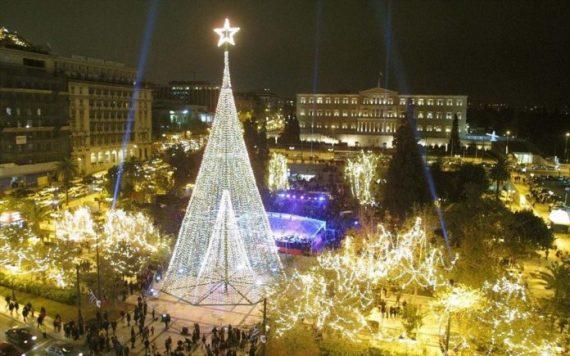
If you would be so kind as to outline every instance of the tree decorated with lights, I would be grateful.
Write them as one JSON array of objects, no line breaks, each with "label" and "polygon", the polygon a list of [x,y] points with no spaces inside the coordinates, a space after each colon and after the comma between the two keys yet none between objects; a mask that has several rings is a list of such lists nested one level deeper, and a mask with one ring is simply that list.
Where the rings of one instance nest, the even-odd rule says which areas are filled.
[{"label": "tree decorated with lights", "polygon": [[370,205],[376,205],[376,191],[378,175],[378,169],[379,157],[372,153],[366,153],[362,150],[355,159],[348,159],[345,171],[345,176],[348,181],[353,196],[358,200],[360,204],[365,206]]},{"label": "tree decorated with lights", "polygon": [[[196,182],[161,290],[178,298],[196,304],[227,304],[250,303],[260,294],[264,284],[280,273],[281,265],[265,211],[259,194],[243,137],[243,129],[238,119],[231,85],[229,67],[229,46],[235,44],[234,37],[240,28],[232,28],[226,18],[224,27],[214,30],[220,37],[218,46],[224,46],[224,74],[214,121]],[[204,278],[206,272],[219,265],[219,257],[227,258],[238,264],[221,264],[230,271],[237,266],[250,266],[253,280],[230,273],[224,283],[230,288],[220,288],[220,278]],[[217,247],[224,247],[224,253],[211,250]]]},{"label": "tree decorated with lights", "polygon": [[81,207],[73,212],[66,210],[63,214],[62,218],[55,221],[55,233],[57,238],[73,242],[82,242],[94,238],[95,234],[94,225],[90,210],[86,207]]},{"label": "tree decorated with lights", "polygon": [[289,188],[288,173],[287,160],[285,156],[281,154],[276,153],[272,153],[271,157],[268,163],[267,186],[270,191],[274,192],[280,190],[285,190]]},{"label": "tree decorated with lights", "polygon": [[368,320],[375,320],[374,308],[377,304],[380,288],[392,283],[403,288],[410,286],[434,289],[443,286],[445,282],[444,271],[446,267],[443,260],[443,252],[428,241],[426,233],[422,228],[421,219],[417,219],[414,225],[405,232],[394,234],[379,226],[378,232],[358,239],[347,236],[340,251],[325,253],[317,258],[317,264],[304,272],[295,272],[290,278],[286,278],[271,301],[277,335],[284,335],[299,325],[309,324],[325,335],[354,339],[361,333],[369,330]]},{"label": "tree decorated with lights", "polygon": [[112,267],[114,271],[124,276],[135,276],[149,260],[152,257],[156,257],[165,254],[168,250],[167,244],[163,240],[161,236],[149,218],[141,213],[128,213],[122,210],[112,209],[107,212],[102,229],[101,245],[104,259]]}]

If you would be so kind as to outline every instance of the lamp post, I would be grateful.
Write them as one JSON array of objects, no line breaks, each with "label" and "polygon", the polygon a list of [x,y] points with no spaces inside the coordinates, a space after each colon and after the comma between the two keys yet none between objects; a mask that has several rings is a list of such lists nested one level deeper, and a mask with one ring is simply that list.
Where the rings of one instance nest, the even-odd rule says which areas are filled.
[{"label": "lamp post", "polygon": [[506,147],[506,153],[508,156],[509,152],[509,137],[511,133],[510,131],[506,131],[506,136],[507,140]]},{"label": "lamp post", "polygon": [[568,137],[570,137],[570,132],[566,132],[566,133],[564,136],[564,162],[568,163]]}]

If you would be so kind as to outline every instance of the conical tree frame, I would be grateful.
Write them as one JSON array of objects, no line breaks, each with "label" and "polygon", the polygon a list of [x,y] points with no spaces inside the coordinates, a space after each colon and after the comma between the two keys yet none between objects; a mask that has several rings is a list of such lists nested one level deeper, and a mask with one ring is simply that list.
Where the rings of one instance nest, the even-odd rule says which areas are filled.
[{"label": "conical tree frame", "polygon": [[229,54],[227,48],[224,52],[224,75],[214,121],[196,182],[161,289],[164,292],[192,304],[248,304],[259,302],[245,298],[237,302],[231,297],[214,303],[208,298],[199,297],[195,290],[198,283],[198,276],[209,245],[224,192],[228,194],[235,213],[235,217],[251,269],[255,277],[252,287],[257,290],[248,294],[263,296],[262,288],[281,273],[282,268],[277,249],[255,180],[243,137],[243,128],[238,118],[231,86],[229,67]]}]

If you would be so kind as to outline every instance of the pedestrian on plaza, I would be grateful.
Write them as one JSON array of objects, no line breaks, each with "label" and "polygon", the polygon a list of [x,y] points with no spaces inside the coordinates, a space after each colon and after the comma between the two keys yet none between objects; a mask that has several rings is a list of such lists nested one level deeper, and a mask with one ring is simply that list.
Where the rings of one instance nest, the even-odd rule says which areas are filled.
[{"label": "pedestrian on plaza", "polygon": [[156,321],[155,310],[155,308],[153,307],[151,315],[152,315],[152,320],[155,321]]},{"label": "pedestrian on plaza", "polygon": [[148,339],[145,339],[144,341],[145,355],[149,353],[150,343]]},{"label": "pedestrian on plaza", "polygon": [[60,332],[61,330],[61,318],[60,314],[56,314],[55,319],[54,317],[53,324],[54,332]]},{"label": "pedestrian on plaza", "polygon": [[125,313],[122,309],[120,312],[120,320],[123,321],[125,317]]},{"label": "pedestrian on plaza", "polygon": [[132,334],[131,337],[130,342],[131,340],[131,347],[133,350],[135,346],[136,336]]},{"label": "pedestrian on plaza", "polygon": [[27,318],[29,311],[27,307],[28,306],[24,306],[23,311],[22,309],[22,313],[23,321],[26,322],[27,322]]},{"label": "pedestrian on plaza", "polygon": [[110,326],[111,324],[112,333],[113,331],[113,336],[117,335],[116,334],[117,323],[116,320],[112,320]]},{"label": "pedestrian on plaza", "polygon": [[135,328],[134,330],[134,326],[135,325],[131,326],[131,332],[130,330],[131,336],[132,336],[136,335]]},{"label": "pedestrian on plaza", "polygon": [[143,317],[146,317],[147,312],[148,308],[148,306],[146,302],[147,301],[144,301],[143,306]]},{"label": "pedestrian on plaza", "polygon": [[172,339],[170,335],[165,341],[165,347],[167,356],[168,355],[171,353]]},{"label": "pedestrian on plaza", "polygon": [[39,329],[41,325],[42,326],[44,321],[44,317],[41,313],[36,320],[37,322],[37,326]]},{"label": "pedestrian on plaza", "polygon": [[131,317],[129,312],[126,313],[127,326],[130,326]]},{"label": "pedestrian on plaza", "polygon": [[154,335],[155,330],[153,325],[151,325],[150,332],[153,337]]},{"label": "pedestrian on plaza", "polygon": [[10,315],[13,316],[14,304],[15,303],[11,302],[9,304],[9,308],[8,306],[10,313]]},{"label": "pedestrian on plaza", "polygon": [[5,298],[6,304],[6,308],[9,308],[11,302],[11,298],[10,296],[6,296]]},{"label": "pedestrian on plaza", "polygon": [[15,300],[14,306],[16,313],[17,315],[19,311],[19,303],[16,301]]}]

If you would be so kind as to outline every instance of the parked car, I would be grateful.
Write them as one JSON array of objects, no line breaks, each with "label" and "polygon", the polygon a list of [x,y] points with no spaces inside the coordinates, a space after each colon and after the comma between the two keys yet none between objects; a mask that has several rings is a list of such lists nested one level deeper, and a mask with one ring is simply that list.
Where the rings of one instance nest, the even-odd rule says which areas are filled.
[{"label": "parked car", "polygon": [[0,342],[0,356],[19,356],[26,355],[20,349],[13,345],[9,343],[4,342]]},{"label": "parked car", "polygon": [[14,327],[9,329],[5,332],[6,338],[11,342],[19,346],[24,347],[30,347],[37,341],[37,336],[32,334],[31,328],[27,327]]},{"label": "parked car", "polygon": [[81,352],[79,352],[75,346],[71,344],[62,342],[59,342],[54,344],[47,347],[46,347],[45,351],[47,355],[59,356],[74,355],[82,356],[84,354]]}]

